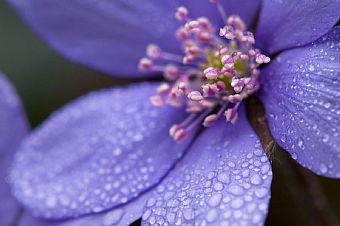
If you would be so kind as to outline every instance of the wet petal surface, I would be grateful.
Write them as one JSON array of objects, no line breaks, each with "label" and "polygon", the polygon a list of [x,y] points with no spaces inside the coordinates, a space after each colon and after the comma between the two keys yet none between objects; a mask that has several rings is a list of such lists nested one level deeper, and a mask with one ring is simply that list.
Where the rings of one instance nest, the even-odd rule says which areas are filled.
[{"label": "wet petal surface", "polygon": [[12,177],[15,194],[22,203],[35,214],[48,218],[59,218],[72,217],[90,213],[100,212],[127,202],[158,182],[182,154],[190,139],[185,143],[178,145],[171,139],[168,132],[171,125],[185,116],[184,111],[168,107],[156,108],[149,103],[149,97],[153,94],[157,84],[149,84],[145,83],[124,88],[116,88],[92,93],[73,102],[61,110],[55,113],[26,140],[16,156]]},{"label": "wet petal surface", "polygon": [[270,163],[261,146],[257,137],[248,124],[244,115],[244,109],[240,109],[241,114],[239,120],[234,126],[225,124],[224,120],[220,120],[215,126],[206,130],[197,140],[184,158],[156,189],[155,195],[148,200],[143,215],[143,225],[208,225],[212,226],[217,225],[262,225],[266,217],[269,203],[272,174]]},{"label": "wet petal surface", "polygon": [[256,37],[261,50],[268,54],[285,49],[304,45],[312,42],[328,32],[336,23],[340,17],[340,5],[338,0],[264,0]]},{"label": "wet petal surface", "polygon": [[28,125],[19,98],[14,89],[0,72],[0,157],[0,207],[0,225],[9,225],[12,223],[17,211],[18,207],[17,203],[11,195],[8,179],[9,168],[12,163],[14,154],[20,143],[27,133],[28,129]]},{"label": "wet petal surface", "polygon": [[320,175],[340,178],[340,172],[340,99],[340,28],[336,27],[326,35],[308,46],[284,52],[267,68],[262,72],[263,76],[263,90],[260,96],[265,106],[271,131],[277,142],[293,156],[299,163]]},{"label": "wet petal surface", "polygon": [[50,46],[69,59],[76,62],[115,76],[124,76],[128,77],[145,76],[139,72],[137,67],[139,59],[145,54],[145,46],[152,42],[156,43],[169,51],[178,49],[174,32],[177,26],[174,17],[174,13],[178,4],[173,1],[143,0],[117,0],[113,1],[109,0],[100,1],[88,0],[75,0],[71,1],[65,0],[7,0],[22,17],[41,37],[48,42]]},{"label": "wet petal surface", "polygon": [[150,196],[151,192],[147,192],[136,199],[120,207],[115,208],[102,213],[94,214],[88,216],[80,217],[73,219],[61,221],[51,221],[35,218],[30,215],[26,212],[22,218],[18,226],[127,226],[129,225],[141,217],[144,205],[146,201]]}]

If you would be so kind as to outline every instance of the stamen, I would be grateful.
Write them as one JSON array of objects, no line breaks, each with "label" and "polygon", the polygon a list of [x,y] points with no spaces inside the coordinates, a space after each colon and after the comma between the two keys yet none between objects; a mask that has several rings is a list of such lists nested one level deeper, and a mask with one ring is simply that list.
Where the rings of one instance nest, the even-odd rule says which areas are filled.
[{"label": "stamen", "polygon": [[225,115],[227,123],[228,122],[232,122],[230,123],[235,124],[238,118],[238,112],[237,112],[239,105],[239,103],[238,103],[232,108],[230,108],[225,111]]},{"label": "stamen", "polygon": [[240,17],[234,15],[227,18],[224,10],[219,0],[211,0],[216,6],[226,24],[217,34],[211,23],[207,18],[201,17],[194,20],[190,20],[188,10],[184,7],[179,7],[174,16],[184,23],[176,32],[176,36],[182,43],[184,56],[164,52],[156,45],[149,45],[146,52],[147,58],[142,58],[139,64],[139,68],[144,71],[153,71],[162,72],[167,82],[160,84],[155,95],[150,98],[150,102],[155,106],[160,107],[166,104],[175,107],[185,106],[185,111],[190,114],[183,122],[173,125],[169,131],[170,136],[178,143],[183,142],[188,136],[191,130],[201,124],[205,127],[213,126],[224,113],[227,122],[236,123],[238,118],[238,109],[242,101],[257,91],[260,87],[259,78],[259,65],[270,62],[270,58],[262,54],[259,49],[253,47],[255,41],[254,36],[251,32],[247,32],[245,24]]},{"label": "stamen", "polygon": [[200,92],[196,91],[193,91],[189,93],[187,97],[192,101],[196,101],[198,102],[203,100],[203,97]]},{"label": "stamen", "polygon": [[217,114],[212,114],[208,116],[204,119],[203,126],[208,127],[210,127],[215,124],[218,119],[226,108],[227,108],[227,104],[224,104],[220,109]]},{"label": "stamen", "polygon": [[188,20],[188,11],[186,7],[182,6],[178,8],[175,14],[175,18],[180,21],[184,21]]},{"label": "stamen", "polygon": [[138,64],[138,68],[142,71],[151,71],[153,69],[153,65],[154,66],[152,61],[146,58],[142,58],[140,61],[139,66]]},{"label": "stamen", "polygon": [[190,131],[195,128],[198,124],[200,124],[205,117],[211,112],[211,109],[209,109],[205,110],[203,113],[202,112],[198,118],[197,116],[197,119],[187,127],[187,130]]},{"label": "stamen", "polygon": [[226,23],[227,19],[226,12],[225,11],[221,3],[220,4],[220,0],[210,0],[212,3],[216,4],[218,10],[221,17],[224,23],[225,21]]}]

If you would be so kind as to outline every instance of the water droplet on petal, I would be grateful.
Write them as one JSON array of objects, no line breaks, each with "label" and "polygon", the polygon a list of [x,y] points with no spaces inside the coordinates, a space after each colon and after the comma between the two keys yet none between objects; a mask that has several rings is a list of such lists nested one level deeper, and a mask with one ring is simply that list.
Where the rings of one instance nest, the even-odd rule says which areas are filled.
[{"label": "water droplet on petal", "polygon": [[328,169],[326,165],[323,163],[321,163],[320,166],[320,172],[323,174],[327,173]]}]

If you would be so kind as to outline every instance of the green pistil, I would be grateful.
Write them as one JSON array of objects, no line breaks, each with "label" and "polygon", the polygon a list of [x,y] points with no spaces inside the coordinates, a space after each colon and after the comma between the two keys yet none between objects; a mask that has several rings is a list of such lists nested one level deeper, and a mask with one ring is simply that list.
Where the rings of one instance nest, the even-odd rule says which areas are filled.
[{"label": "green pistil", "polygon": [[248,73],[249,75],[250,68],[249,70],[249,65],[244,61],[240,59],[239,59],[235,61],[234,66],[234,70],[238,72],[239,72],[241,78],[242,77],[243,77],[247,75]]},{"label": "green pistil", "polygon": [[207,63],[202,65],[202,69],[203,67],[204,69],[209,67],[213,67],[219,70],[221,70],[223,67],[223,65],[221,61],[221,57],[219,56],[215,56],[214,52],[213,51],[209,51],[206,56],[207,56]]}]

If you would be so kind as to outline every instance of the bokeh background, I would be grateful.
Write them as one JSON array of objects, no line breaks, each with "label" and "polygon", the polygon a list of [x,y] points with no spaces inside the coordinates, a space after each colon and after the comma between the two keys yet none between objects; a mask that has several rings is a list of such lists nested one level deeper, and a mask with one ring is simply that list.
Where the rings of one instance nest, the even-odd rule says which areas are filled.
[{"label": "bokeh background", "polygon": [[[124,85],[134,82],[134,80],[117,79],[81,66],[73,64],[60,56],[52,50],[31,31],[22,22],[4,1],[0,1],[0,71],[4,73],[15,86],[23,101],[32,128],[38,126],[41,122],[47,118],[49,114],[73,99],[94,90],[101,88]],[[272,200],[270,206],[270,213],[266,225],[277,226],[300,226],[314,224],[308,218],[312,219],[314,213],[306,210],[309,208],[299,201],[296,201],[293,195],[289,191],[291,187],[290,181],[281,179],[282,171],[282,167],[279,162],[274,168],[274,178],[272,190]],[[325,193],[332,214],[340,223],[340,181],[317,177]],[[321,225],[316,222],[315,225]],[[307,201],[305,205],[309,205]]]}]

